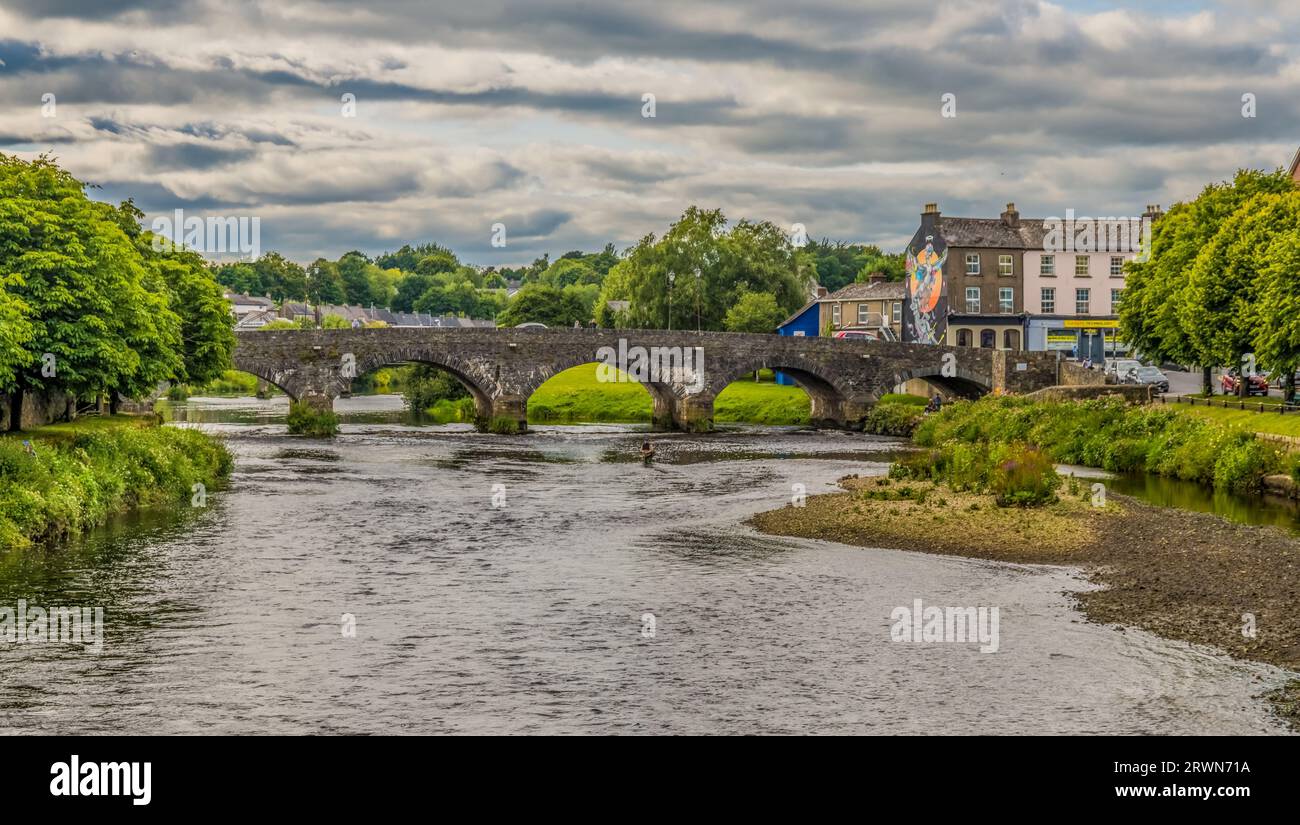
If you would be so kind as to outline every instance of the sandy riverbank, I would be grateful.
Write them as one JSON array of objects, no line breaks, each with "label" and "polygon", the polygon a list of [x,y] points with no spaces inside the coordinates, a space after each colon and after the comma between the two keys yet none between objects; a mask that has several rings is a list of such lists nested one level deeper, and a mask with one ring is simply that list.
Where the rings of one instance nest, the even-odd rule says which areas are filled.
[{"label": "sandy riverbank", "polygon": [[[848,477],[840,481],[846,492],[809,497],[804,507],[789,506],[754,516],[749,523],[770,534],[823,539],[849,544],[1023,563],[1079,566],[1103,589],[1077,594],[1082,611],[1092,621],[1137,626],[1165,637],[1216,646],[1238,657],[1300,670],[1300,540],[1273,528],[1234,524],[1215,516],[1154,506],[1111,493],[1106,507],[1093,507],[1088,500],[1064,496],[1059,504],[1029,510],[995,507],[991,496],[952,492],[929,483],[903,482],[881,485],[877,478]],[[866,498],[903,485],[926,492],[922,501]],[[1254,637],[1243,633],[1244,614],[1254,615]]]}]

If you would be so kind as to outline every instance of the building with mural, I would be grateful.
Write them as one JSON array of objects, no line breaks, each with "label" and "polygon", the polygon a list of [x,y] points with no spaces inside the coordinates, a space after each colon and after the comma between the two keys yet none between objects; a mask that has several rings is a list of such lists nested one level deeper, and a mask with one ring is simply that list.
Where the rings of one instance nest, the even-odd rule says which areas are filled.
[{"label": "building with mural", "polygon": [[[939,267],[948,310],[939,341],[949,345],[1011,350],[1060,351],[1067,357],[1100,359],[1125,355],[1129,346],[1118,337],[1117,307],[1125,284],[1125,263],[1135,257],[1145,239],[1142,230],[1159,215],[1159,206],[1149,206],[1140,218],[1061,219],[1022,218],[1013,203],[997,218],[944,217],[936,204],[927,204],[907,252],[909,272],[931,277],[925,266]],[[1094,229],[1086,237],[1080,233],[1088,220]]]}]

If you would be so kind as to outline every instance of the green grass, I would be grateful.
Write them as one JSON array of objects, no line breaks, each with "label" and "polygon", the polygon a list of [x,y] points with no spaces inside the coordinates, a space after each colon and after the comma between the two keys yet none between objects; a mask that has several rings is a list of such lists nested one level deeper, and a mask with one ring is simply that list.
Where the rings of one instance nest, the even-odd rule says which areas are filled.
[{"label": "green grass", "polygon": [[772,425],[799,425],[808,424],[810,420],[810,402],[806,393],[798,387],[751,381],[736,381],[725,388],[715,399],[715,422],[739,422]]},{"label": "green grass", "polygon": [[[528,419],[535,423],[562,422],[609,422],[640,423],[651,422],[653,414],[653,399],[647,390],[637,382],[600,382],[596,380],[596,364],[588,364],[569,369],[554,376],[539,388],[528,401]],[[715,421],[778,425],[806,424],[809,420],[810,402],[802,389],[794,386],[783,386],[767,381],[735,381],[715,398]]]},{"label": "green grass", "polygon": [[1255,437],[1254,433],[1174,405],[1130,406],[1115,398],[1065,402],[1047,402],[1015,397],[987,397],[981,400],[945,404],[940,413],[925,417],[912,436],[917,444],[953,454],[954,466],[960,463],[965,451],[1009,444],[1024,444],[1040,448],[1055,462],[1103,468],[1114,472],[1142,471],[1202,483],[1220,489],[1249,492],[1259,489],[1263,475],[1279,472],[1297,473],[1296,457],[1284,455],[1277,446]]},{"label": "green grass", "polygon": [[0,434],[0,438],[17,439],[39,439],[49,441],[64,441],[69,440],[80,434],[127,428],[142,428],[151,427],[157,424],[157,419],[149,416],[119,414],[117,415],[91,415],[78,418],[73,421],[54,423],[17,432],[7,432]]},{"label": "green grass", "polygon": [[1182,414],[1211,421],[1253,432],[1300,437],[1300,412],[1287,414],[1251,412],[1250,410],[1226,409],[1219,407],[1177,405],[1171,407]]},{"label": "green grass", "polygon": [[[59,541],[105,522],[110,517],[131,507],[189,502],[199,483],[211,488],[228,475],[234,459],[222,443],[196,430],[151,426],[149,417],[87,417],[0,438],[0,548],[22,548],[38,543]],[[32,441],[30,454],[22,443],[24,439]]]},{"label": "green grass", "polygon": [[925,407],[930,400],[923,396],[901,393],[890,393],[881,396],[878,403],[883,404],[895,403],[908,404]]}]

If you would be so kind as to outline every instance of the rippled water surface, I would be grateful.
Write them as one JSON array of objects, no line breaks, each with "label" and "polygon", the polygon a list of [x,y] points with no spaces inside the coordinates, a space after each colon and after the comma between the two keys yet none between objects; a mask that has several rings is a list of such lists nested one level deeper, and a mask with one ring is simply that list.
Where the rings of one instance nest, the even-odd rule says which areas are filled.
[{"label": "rippled water surface", "polygon": [[[106,609],[107,641],[98,655],[59,645],[0,645],[0,730],[67,733],[324,732],[1028,733],[1278,733],[1259,695],[1285,674],[1148,634],[1083,622],[1066,592],[1088,586],[1069,569],[1020,566],[760,536],[741,524],[749,514],[788,503],[795,484],[826,493],[844,473],[882,471],[895,442],[841,433],[746,427],[706,436],[654,435],[660,459],[646,467],[633,454],[644,434],[632,427],[549,427],[518,437],[482,435],[457,426],[415,427],[401,423],[400,401],[358,398],[339,402],[352,415],[339,438],[328,442],[288,437],[278,419],[284,402],[191,400],[176,417],[226,436],[238,462],[229,488],[211,493],[204,510],[136,516],[73,546],[8,558],[0,568],[0,603],[101,605]],[[933,606],[1000,606],[1000,651],[982,655],[975,645],[891,643],[890,612],[918,598]],[[341,633],[344,613],[356,617],[355,639]],[[642,635],[645,613],[656,618],[653,638]]]}]

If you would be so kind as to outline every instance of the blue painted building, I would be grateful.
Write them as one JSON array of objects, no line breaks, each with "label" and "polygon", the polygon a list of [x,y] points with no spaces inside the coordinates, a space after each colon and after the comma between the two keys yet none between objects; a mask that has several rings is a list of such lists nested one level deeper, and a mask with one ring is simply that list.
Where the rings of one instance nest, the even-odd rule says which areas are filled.
[{"label": "blue painted building", "polygon": [[[820,313],[818,299],[815,298],[795,313],[778,327],[779,334],[785,336],[808,337],[817,337],[819,333],[819,323]],[[774,374],[776,383],[782,385],[796,385],[793,379],[778,371]]]}]

